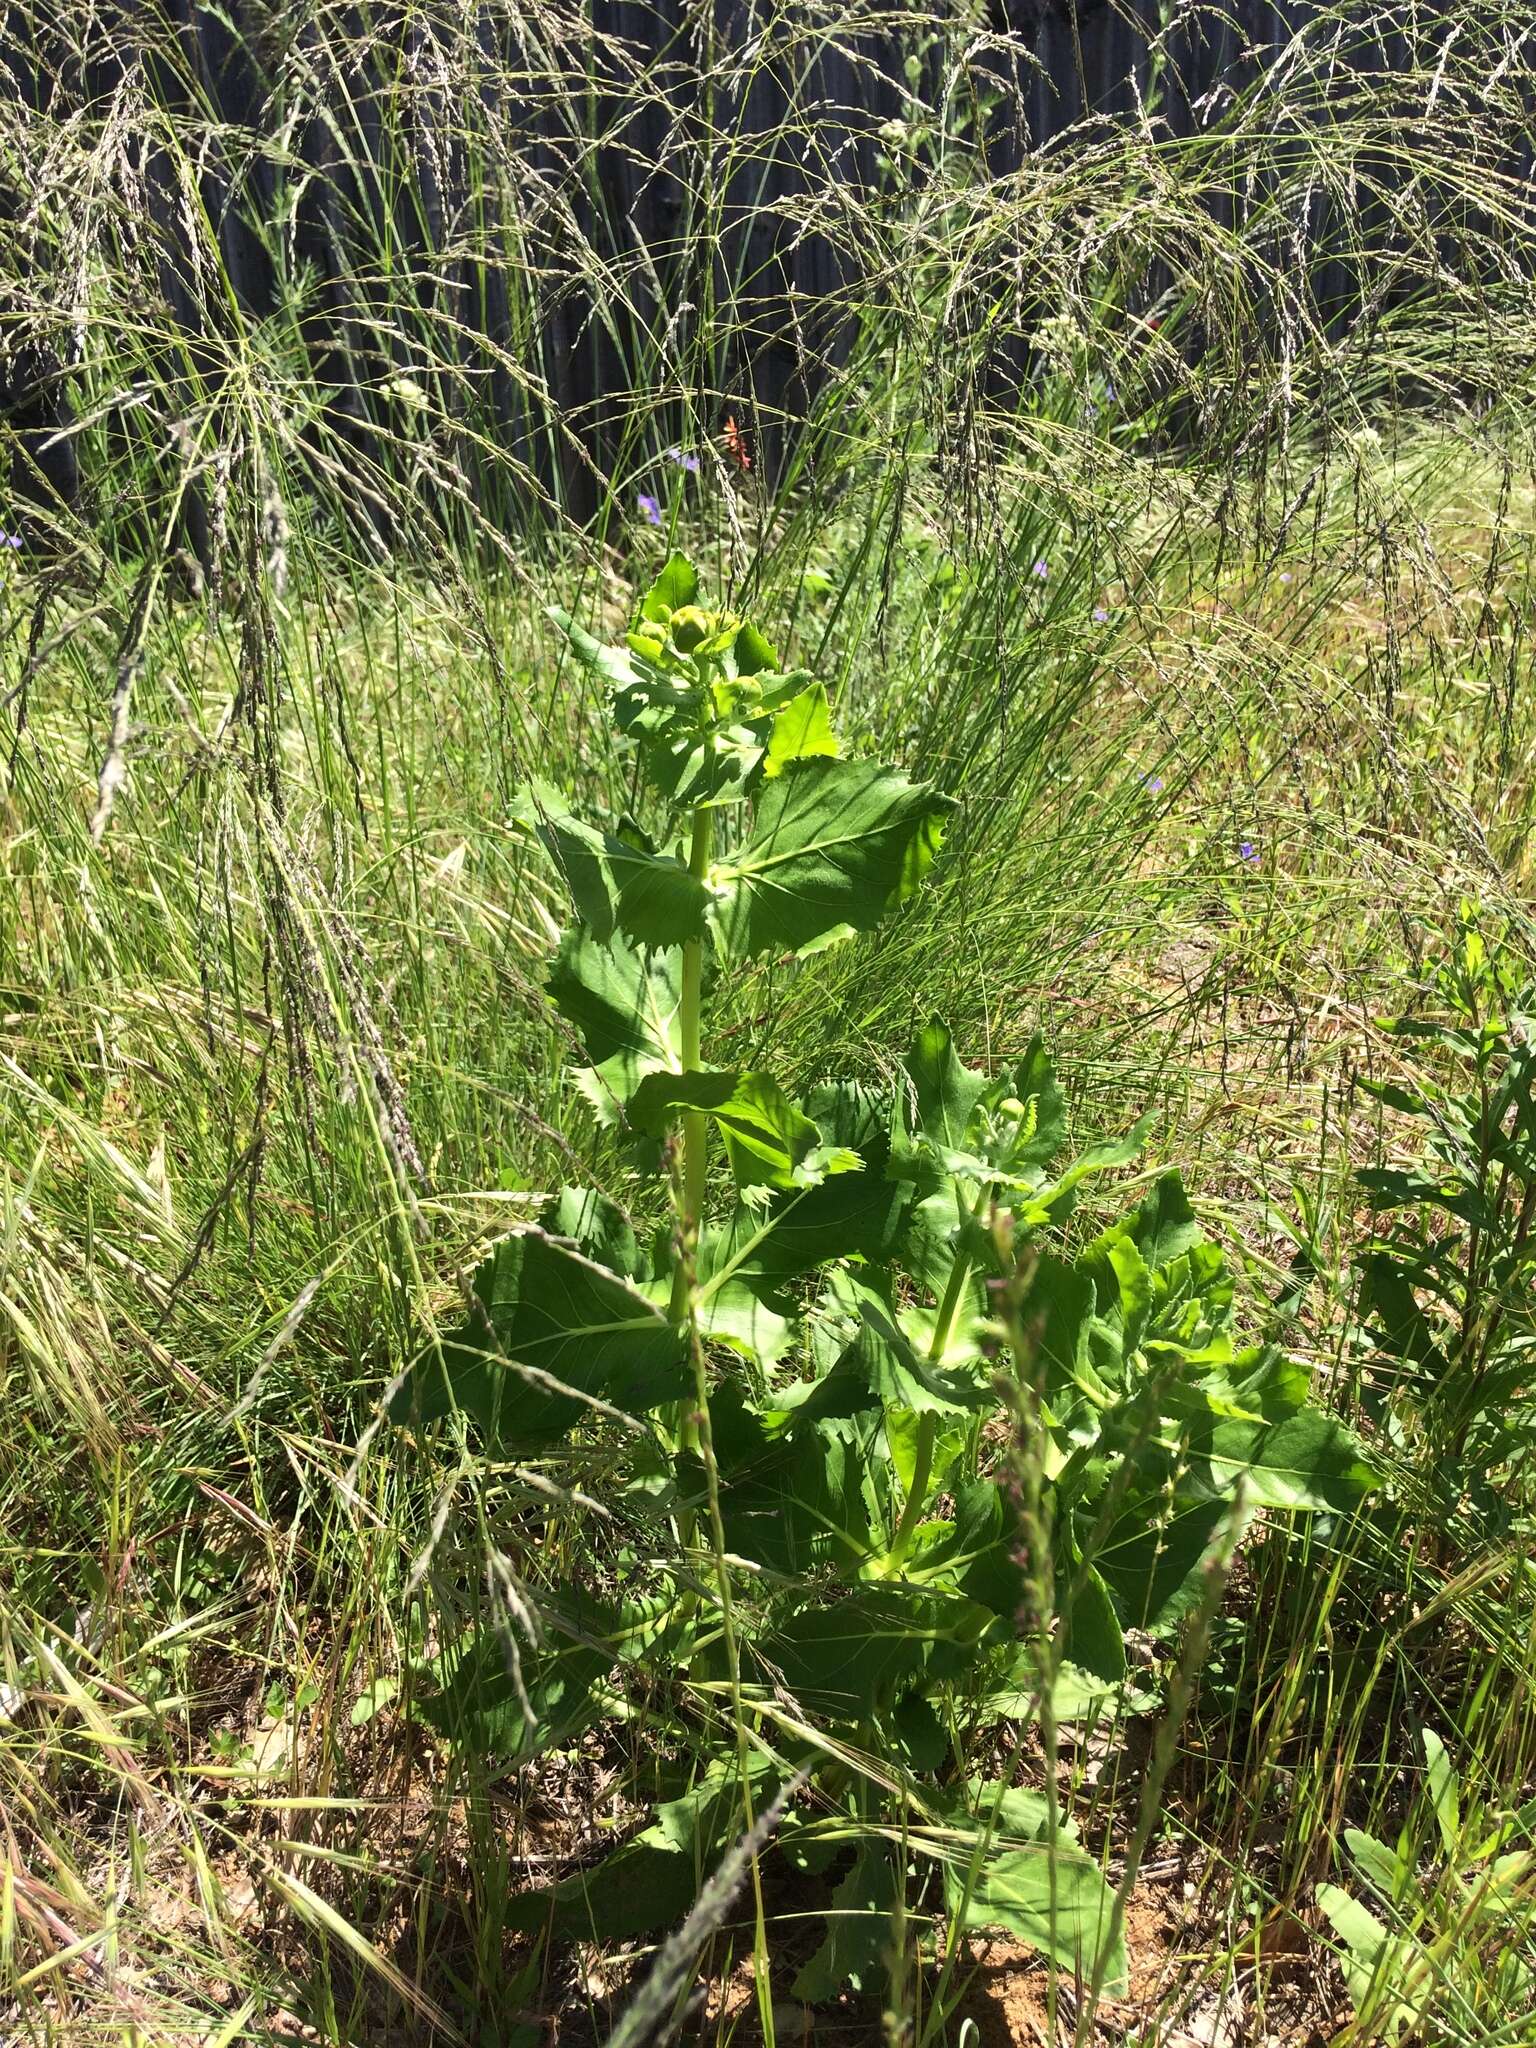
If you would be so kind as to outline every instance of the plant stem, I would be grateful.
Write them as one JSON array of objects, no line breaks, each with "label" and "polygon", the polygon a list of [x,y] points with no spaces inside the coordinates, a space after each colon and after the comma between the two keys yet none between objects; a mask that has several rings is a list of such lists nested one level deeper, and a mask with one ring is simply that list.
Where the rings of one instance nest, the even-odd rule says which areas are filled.
[{"label": "plant stem", "polygon": [[888,1556],[893,1563],[905,1555],[920,1516],[930,1480],[937,1423],[937,1410],[929,1409],[919,1414],[916,1452],[912,1479]]},{"label": "plant stem", "polygon": [[[969,1233],[966,1224],[962,1224],[962,1238],[937,1312],[927,1360],[930,1365],[939,1364],[949,1346],[958,1315],[975,1268],[966,1244]],[[968,1224],[972,1227],[984,1217],[992,1201],[994,1190],[992,1182],[984,1182],[969,1213]],[[920,1421],[918,1455],[921,1461],[925,1448],[931,1454],[934,1418],[930,1414]],[[904,1555],[903,1533],[908,1531],[909,1519],[915,1522],[913,1500],[908,1498],[892,1555]],[[979,1419],[969,1438],[967,1457],[971,1477],[975,1477],[979,1438]]]},{"label": "plant stem", "polygon": [[[974,1263],[966,1247],[966,1226],[962,1223],[962,1239],[936,1317],[928,1354],[928,1364],[938,1364],[948,1346],[965,1291],[974,1271]],[[984,1182],[966,1219],[971,1225],[981,1220],[990,1205],[993,1191],[992,1182]]]},{"label": "plant stem", "polygon": [[[736,1629],[722,1508],[719,1472],[710,1429],[708,1372],[698,1322],[696,1280],[692,1242],[685,1239],[679,1261],[682,1314],[694,1376],[693,1413],[688,1434],[697,1450],[704,1473],[710,1543],[728,1673],[743,1812],[749,1839],[756,1823],[751,1785],[751,1758],[741,1686],[740,1646]],[[766,1955],[764,1931],[765,1919],[759,1863],[755,1849],[750,1860],[759,1947]],[[693,1516],[690,1510],[684,1544],[690,1549],[694,1540]],[[685,1603],[691,1609],[696,1595],[686,1594]],[[685,1398],[684,1413],[691,1405]]]},{"label": "plant stem", "polygon": [[[913,1479],[888,1557],[894,1562],[904,1556],[919,1518],[930,1477],[937,1426],[937,1411],[927,1410],[919,1416]],[[953,1263],[936,1319],[928,1354],[928,1364],[938,1364],[949,1345],[956,1320],[975,1266],[963,1240]],[[973,1225],[982,1219],[993,1202],[994,1183],[984,1181],[966,1220]]]},{"label": "plant stem", "polygon": [[[682,1205],[679,1226],[685,1242],[694,1243],[701,1220],[707,1169],[708,1116],[704,1111],[688,1110],[681,1118],[683,1152]],[[701,1064],[703,941],[699,937],[684,944],[680,1030],[682,1064],[685,1071],[697,1071]],[[713,811],[701,805],[693,813],[689,872],[701,880],[707,871],[712,849]],[[674,1278],[670,1312],[673,1321],[682,1322],[687,1306],[686,1262],[680,1262]]]}]

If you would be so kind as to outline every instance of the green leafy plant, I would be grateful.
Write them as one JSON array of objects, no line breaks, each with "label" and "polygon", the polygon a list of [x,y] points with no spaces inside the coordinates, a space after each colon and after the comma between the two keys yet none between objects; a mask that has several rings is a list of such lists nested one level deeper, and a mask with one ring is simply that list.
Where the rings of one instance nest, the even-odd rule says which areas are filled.
[{"label": "green leafy plant", "polygon": [[1427,1131],[1421,1157],[1410,1166],[1379,1166],[1358,1176],[1374,1209],[1391,1223],[1366,1250],[1360,1318],[1391,1367],[1392,1411],[1386,1424],[1400,1443],[1422,1445],[1424,1470],[1444,1526],[1467,1518],[1482,1539],[1507,1539],[1530,1508],[1531,1461],[1536,1451],[1536,1295],[1536,1002],[1466,914],[1456,946],[1433,980],[1440,1018],[1404,1016],[1388,1027],[1407,1057],[1402,1078],[1363,1083],[1388,1106]]},{"label": "green leafy plant", "polygon": [[[617,1938],[676,1920],[735,1835],[801,1771],[812,1789],[785,1813],[773,1853],[833,1884],[827,1937],[796,1980],[807,2000],[880,1983],[913,1888],[941,1906],[951,1931],[1002,1925],[1111,1991],[1125,1982],[1117,1900],[1054,1799],[972,1766],[1041,1713],[1088,1711],[1125,1687],[1127,1627],[1171,1633],[1194,1602],[1241,1483],[1250,1510],[1348,1506],[1372,1476],[1344,1428],[1308,1404],[1304,1369],[1236,1335],[1233,1279],[1172,1172],[1147,1176],[1131,1211],[1108,1229],[1069,1240],[1066,1226],[1093,1179],[1138,1161],[1150,1122],[1070,1157],[1065,1099],[1040,1041],[998,1075],[967,1068],[940,1020],[921,1028],[892,1085],[832,1079],[795,1094],[763,1067],[708,1064],[710,999],[760,954],[807,956],[898,911],[934,868],[950,802],[927,786],[845,753],[825,690],[734,614],[703,609],[693,567],[672,558],[618,648],[555,614],[576,656],[608,685],[614,722],[661,813],[654,836],[628,817],[590,824],[543,786],[524,792],[516,816],[566,881],[576,913],[553,958],[548,993],[585,1049],[576,1084],[637,1167],[660,1176],[671,1197],[649,1232],[600,1191],[570,1187],[486,1255],[463,1328],[426,1348],[392,1400],[402,1424],[455,1416],[491,1457],[512,1461],[602,1444],[609,1499],[627,1531],[596,1578],[543,1602],[543,1634],[470,1630],[437,1660],[421,1712],[446,1735],[516,1763],[625,1706],[627,1674],[649,1677],[648,1705],[685,1760],[632,1840],[521,1906],[559,1932]],[[998,1420],[1010,1370],[1034,1389],[1011,1429]],[[1010,1322],[994,1320],[988,1289],[1007,1289]]]},{"label": "green leafy plant", "polygon": [[1336,1884],[1319,1885],[1317,1900],[1344,1949],[1346,1978],[1357,2013],[1352,2038],[1390,2040],[1411,2032],[1437,2039],[1466,2040],[1469,2020],[1486,2013],[1498,2033],[1503,2016],[1529,2013],[1536,1995],[1536,1911],[1533,1906],[1532,1812],[1494,1812],[1462,1786],[1438,1735],[1424,1731],[1425,1793],[1392,1845],[1359,1828],[1344,1831],[1348,1859],[1372,1903]]}]

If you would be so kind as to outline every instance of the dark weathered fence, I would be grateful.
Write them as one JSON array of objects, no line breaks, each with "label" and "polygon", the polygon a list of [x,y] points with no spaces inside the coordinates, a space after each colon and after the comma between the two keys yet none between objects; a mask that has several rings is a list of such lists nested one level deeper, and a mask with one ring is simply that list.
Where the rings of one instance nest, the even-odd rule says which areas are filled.
[{"label": "dark weathered fence", "polygon": [[[1460,4],[1320,7],[1311,0],[991,0],[988,15],[914,15],[875,0],[833,12],[825,0],[591,0],[584,8],[266,0],[124,0],[89,10],[66,1],[1,13],[0,51],[14,101],[42,129],[97,135],[104,178],[123,188],[164,319],[149,364],[161,385],[206,398],[253,326],[266,323],[307,357],[334,447],[355,450],[360,478],[412,435],[412,409],[456,423],[455,476],[475,495],[491,458],[580,513],[656,418],[735,403],[765,427],[802,414],[858,321],[859,206],[881,207],[885,130],[964,70],[979,109],[970,137],[985,174],[1005,183],[1041,152],[1078,147],[1115,122],[1163,139],[1215,134],[1245,94],[1272,90],[1277,124],[1326,125],[1331,108],[1430,74],[1439,35],[1447,56],[1479,35],[1491,69],[1529,75],[1519,22]],[[68,337],[37,316],[71,236],[25,186],[25,152],[0,154],[0,221],[11,219],[10,255],[0,266],[0,403],[17,433],[17,489],[73,493]],[[1413,121],[1434,115],[1433,93],[1404,94],[1401,162],[1382,160],[1364,198],[1323,179],[1286,231],[1307,254],[1316,304],[1343,321],[1367,299],[1360,266],[1393,240],[1393,181],[1412,174]],[[1263,198],[1236,180],[1202,202],[1234,214]],[[1498,170],[1530,173],[1516,134]]]}]

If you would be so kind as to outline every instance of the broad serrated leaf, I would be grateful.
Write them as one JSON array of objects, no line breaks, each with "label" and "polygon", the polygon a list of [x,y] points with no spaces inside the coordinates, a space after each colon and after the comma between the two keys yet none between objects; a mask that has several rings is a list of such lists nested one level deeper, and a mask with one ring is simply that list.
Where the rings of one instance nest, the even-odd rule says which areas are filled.
[{"label": "broad serrated leaf", "polygon": [[698,1319],[700,1334],[707,1343],[719,1344],[755,1362],[766,1373],[776,1367],[787,1353],[793,1338],[792,1301],[776,1302],[772,1288],[752,1286],[743,1281],[727,1281],[713,1289],[699,1304]]},{"label": "broad serrated leaf", "polygon": [[835,758],[839,752],[839,744],[831,726],[827,693],[824,685],[816,681],[790,700],[775,716],[766,751],[764,773],[767,778],[776,778],[791,761],[818,757]]},{"label": "broad serrated leaf", "polygon": [[[979,1821],[989,1830],[993,1848],[1002,1849],[1049,1840],[1052,1832],[1052,1814],[1046,1795],[1032,1787],[973,1777],[967,1780],[965,1803],[956,1810],[956,1818],[967,1831],[975,1832]],[[1076,1825],[1058,1802],[1054,1828],[1058,1839],[1073,1844],[1079,1839]]]},{"label": "broad serrated leaf", "polygon": [[1191,1427],[1186,1455],[1189,1471],[1179,1490],[1186,1497],[1230,1493],[1241,1477],[1252,1504],[1290,1510],[1345,1510],[1380,1484],[1380,1476],[1368,1463],[1356,1438],[1340,1420],[1311,1405],[1279,1421],[1256,1423],[1213,1417],[1206,1428]]},{"label": "broad serrated leaf", "polygon": [[1065,1142],[1067,1134],[1067,1106],[1041,1036],[1034,1035],[1012,1078],[1012,1093],[1031,1110],[1032,1126],[1017,1155],[1019,1165],[1047,1168]]},{"label": "broad serrated leaf", "polygon": [[[712,1429],[721,1470],[721,1510],[727,1550],[792,1577],[830,1566],[852,1576],[876,1548],[865,1482],[865,1449],[852,1433],[835,1433],[798,1422],[787,1429],[773,1429],[743,1405],[736,1389],[723,1388],[711,1402]],[[701,1498],[704,1490],[701,1473],[696,1484]]]},{"label": "broad serrated leaf", "polygon": [[765,1185],[783,1190],[809,1184],[823,1174],[806,1166],[821,1145],[819,1129],[797,1109],[772,1077],[762,1072],[708,1072],[691,1070],[677,1074],[657,1072],[642,1080],[627,1106],[630,1120],[637,1128],[658,1136],[681,1109],[703,1110],[719,1124],[738,1186]]},{"label": "broad serrated leaf", "polygon": [[579,925],[565,935],[552,964],[547,988],[557,1007],[578,1032],[594,1069],[587,1088],[600,1112],[610,1118],[622,1109],[646,1074],[664,1070],[681,1071],[682,954],[672,950],[644,955],[616,936],[603,945]]},{"label": "broad serrated leaf", "polygon": [[542,1626],[537,1641],[481,1621],[427,1664],[421,1677],[432,1690],[416,1690],[410,1711],[464,1753],[517,1763],[574,1735],[615,1704],[605,1682],[615,1666],[654,1659],[660,1646],[676,1656],[698,1630],[692,1618],[681,1614],[676,1602],[661,1596],[615,1603],[576,1583],[538,1602]]},{"label": "broad serrated leaf", "polygon": [[1064,1597],[1080,1577],[1081,1583],[1075,1599],[1063,1618],[1064,1633],[1061,1653],[1064,1658],[1112,1687],[1125,1678],[1127,1666],[1123,1632],[1105,1580],[1097,1569],[1090,1565],[1084,1575],[1079,1566],[1063,1564],[1060,1589]]},{"label": "broad serrated leaf", "polygon": [[1192,1248],[1201,1239],[1201,1230],[1177,1170],[1162,1173],[1124,1226],[1149,1267],[1156,1271]]},{"label": "broad serrated leaf", "polygon": [[912,1194],[899,1247],[899,1260],[908,1277],[941,1299],[957,1258],[965,1257],[973,1264],[973,1280],[967,1306],[980,1310],[985,1277],[996,1262],[987,1223],[975,1213],[977,1184],[950,1172],[925,1146],[904,1149],[893,1171],[910,1181]]},{"label": "broad serrated leaf", "polygon": [[[905,1497],[922,1483],[921,1507],[942,1490],[950,1472],[958,1467],[973,1434],[973,1420],[961,1410],[938,1412],[888,1404],[884,1411],[884,1434],[891,1468]],[[943,1527],[930,1523],[921,1527]]]},{"label": "broad serrated leaf", "polygon": [[703,1231],[699,1255],[699,1278],[706,1297],[719,1287],[739,1281],[755,1289],[772,1288],[839,1258],[861,1257],[873,1263],[890,1257],[911,1191],[884,1179],[877,1159],[869,1159],[860,1170],[834,1175],[818,1186],[775,1196],[765,1208],[742,1206],[721,1225]]},{"label": "broad serrated leaf", "polygon": [[871,1170],[882,1171],[889,1149],[892,1108],[890,1097],[858,1081],[836,1080],[814,1084],[802,1098],[805,1111],[822,1131],[824,1143],[852,1149],[871,1164]]},{"label": "broad serrated leaf", "polygon": [[899,1700],[888,1718],[887,1724],[900,1756],[910,1768],[930,1778],[941,1772],[949,1761],[952,1748],[950,1731],[931,1701],[922,1692],[913,1692]]},{"label": "broad serrated leaf", "polygon": [[535,781],[513,803],[513,818],[538,837],[566,882],[580,918],[596,940],[606,943],[616,928],[647,947],[679,947],[703,934],[708,896],[703,882],[681,862],[594,827],[577,817],[553,789]]},{"label": "broad serrated leaf", "polygon": [[1109,1392],[1091,1360],[1090,1339],[1097,1297],[1091,1272],[1044,1251],[1038,1256],[1021,1311],[1037,1342],[1039,1358],[1045,1370],[1045,1396],[1056,1423],[1069,1438],[1075,1434],[1080,1417],[1085,1428],[1093,1430]]},{"label": "broad serrated leaf", "polygon": [[733,646],[734,665],[738,675],[748,677],[762,676],[766,683],[778,666],[778,655],[772,643],[750,622],[743,621],[736,634]]},{"label": "broad serrated leaf", "polygon": [[1228,1508],[1222,1500],[1201,1501],[1165,1514],[1165,1503],[1154,1497],[1123,1516],[1115,1523],[1095,1560],[1123,1627],[1169,1635],[1197,1602],[1204,1584],[1204,1563],[1217,1549]]},{"label": "broad serrated leaf", "polygon": [[[1058,1723],[1099,1716],[1112,1710],[1116,1715],[1140,1715],[1155,1712],[1162,1703],[1153,1692],[1138,1692],[1124,1685],[1112,1685],[1064,1660],[1056,1668],[1052,1692],[1052,1709]],[[985,1691],[968,1709],[979,1725],[1031,1723],[1038,1712],[1037,1681],[1032,1671],[1020,1668],[1008,1683]]]},{"label": "broad serrated leaf", "polygon": [[698,602],[699,580],[695,566],[679,552],[674,551],[641,601],[640,612],[644,619],[654,621],[667,619],[672,612]]},{"label": "broad serrated leaf", "polygon": [[1112,1342],[1118,1349],[1119,1374],[1106,1374],[1106,1378],[1118,1386],[1125,1386],[1125,1367],[1147,1338],[1156,1299],[1154,1273],[1131,1236],[1122,1233],[1103,1243],[1101,1258],[1089,1265],[1097,1289],[1103,1286],[1106,1267],[1112,1278],[1112,1292],[1106,1289],[1105,1314],[1098,1319],[1097,1333],[1102,1339],[1110,1328],[1114,1331]]},{"label": "broad serrated leaf", "polygon": [[840,1379],[848,1376],[870,1390],[880,1405],[919,1413],[936,1410],[963,1416],[995,1403],[991,1390],[969,1374],[939,1370],[917,1352],[901,1328],[887,1302],[874,1289],[853,1282],[846,1292],[860,1317],[860,1327],[807,1407],[831,1412]]},{"label": "broad serrated leaf", "polygon": [[[1239,1369],[1231,1333],[1236,1290],[1233,1276],[1221,1248],[1202,1240],[1169,1262],[1151,1270],[1150,1298],[1140,1341],[1149,1353],[1175,1352],[1187,1363]],[[1305,1374],[1296,1406],[1306,1396]]]},{"label": "broad serrated leaf", "polygon": [[569,1238],[585,1256],[612,1271],[632,1280],[642,1278],[645,1264],[631,1221],[612,1200],[597,1190],[567,1186],[560,1189],[539,1220],[550,1236]]},{"label": "broad serrated leaf", "polygon": [[505,1237],[480,1265],[473,1286],[480,1308],[474,1318],[419,1357],[389,1404],[396,1422],[428,1422],[463,1412],[502,1450],[530,1450],[554,1440],[582,1418],[609,1408],[634,1417],[682,1396],[693,1379],[684,1336],[631,1282],[532,1226]]},{"label": "broad serrated leaf", "polygon": [[1020,1208],[1021,1218],[1033,1224],[1063,1222],[1075,1207],[1078,1189],[1085,1180],[1100,1173],[1134,1163],[1140,1156],[1155,1119],[1155,1112],[1147,1111],[1123,1137],[1099,1142],[1085,1150],[1056,1181],[1037,1190]]},{"label": "broad serrated leaf", "polygon": [[924,1549],[911,1574],[923,1581],[946,1585],[1013,1622],[1023,1599],[1022,1573],[1017,1558],[1019,1539],[1017,1514],[1010,1511],[999,1486],[990,1479],[978,1479],[955,1487],[951,1522]]},{"label": "broad serrated leaf", "polygon": [[761,791],[748,842],[711,870],[715,926],[725,952],[744,959],[765,951],[805,952],[846,933],[873,928],[887,909],[911,892],[936,856],[951,799],[875,764],[816,759],[793,762]]},{"label": "broad serrated leaf", "polygon": [[945,1163],[953,1153],[968,1153],[967,1134],[974,1110],[993,1086],[987,1074],[964,1067],[956,1055],[950,1030],[940,1019],[933,1018],[921,1029],[905,1062],[913,1093],[918,1129]]}]

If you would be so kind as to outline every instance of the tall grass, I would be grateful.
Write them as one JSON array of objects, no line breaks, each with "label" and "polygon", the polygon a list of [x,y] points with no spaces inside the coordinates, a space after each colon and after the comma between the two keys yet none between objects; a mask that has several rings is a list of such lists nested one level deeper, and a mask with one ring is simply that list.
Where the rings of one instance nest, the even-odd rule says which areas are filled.
[{"label": "tall grass", "polygon": [[[1031,57],[972,18],[804,9],[743,37],[690,13],[659,53],[552,8],[483,27],[457,11],[247,16],[270,101],[242,127],[217,116],[177,29],[144,15],[131,53],[96,16],[10,14],[7,49],[42,51],[54,87],[41,110],[0,99],[0,361],[66,368],[82,494],[72,509],[37,494],[65,444],[24,420],[0,583],[5,782],[0,840],[0,2011],[18,2036],[381,2039],[406,2025],[468,2034],[556,2008],[601,2032],[620,1974],[529,1951],[508,1929],[515,1890],[626,1818],[649,1767],[643,1714],[622,1753],[556,1757],[502,1780],[429,1752],[395,1706],[353,1713],[434,1640],[419,1578],[450,1613],[479,1599],[488,1527],[528,1480],[432,1461],[373,1431],[379,1402],[474,1248],[591,1150],[540,987],[552,908],[506,824],[509,794],[534,769],[622,802],[626,767],[542,620],[552,598],[612,622],[677,536],[835,686],[843,727],[942,781],[962,802],[942,880],[893,932],[747,981],[724,1028],[807,1074],[890,1056],[934,1008],[975,1056],[1007,1057],[1045,1028],[1088,1125],[1154,1101],[1205,1210],[1272,1296],[1295,1286],[1321,1395],[1355,1413],[1352,1170],[1400,1140],[1351,1086],[1468,898],[1503,916],[1510,949],[1531,958],[1531,289],[1526,264],[1529,65],[1517,9],[1439,19],[1371,8],[1316,11],[1186,134],[1164,120],[1180,82],[1155,65],[1142,109],[1021,156],[1002,146],[996,81]],[[1530,1798],[1534,1606],[1521,1550],[1404,1553],[1388,1524],[1366,1518],[1253,1539],[1241,1560],[1158,1822],[1201,1908],[1154,2011],[1287,2026],[1292,1927],[1334,1995],[1311,1898],[1347,1824],[1418,1828],[1416,1731],[1434,1725],[1487,1801]],[[849,174],[821,88],[864,76],[882,37],[922,57]],[[1447,1937],[1440,2039],[1519,2042],[1524,2018],[1490,2002]],[[1139,1769],[1133,1730],[1099,1764],[1086,1741],[1066,1759],[1109,1850]],[[767,292],[764,249],[824,248],[822,301],[786,307]],[[1428,1451],[1370,1425],[1402,1499]],[[1395,66],[1355,71],[1346,50],[1390,27]],[[1423,1908],[1444,1935],[1457,1909],[1446,1857]],[[675,202],[664,246],[630,220],[661,189]],[[757,456],[743,473],[718,438],[731,413]],[[329,273],[297,253],[321,208]],[[245,275],[274,277],[269,311],[241,302]],[[577,398],[576,361],[602,370],[602,403]],[[560,1549],[526,1563],[536,1587],[568,1570]],[[783,385],[769,371],[786,331],[802,354]],[[602,1496],[600,1468],[543,1475]],[[561,1540],[610,1543],[595,1514]],[[1505,1939],[1531,1943],[1528,1891]]]}]

